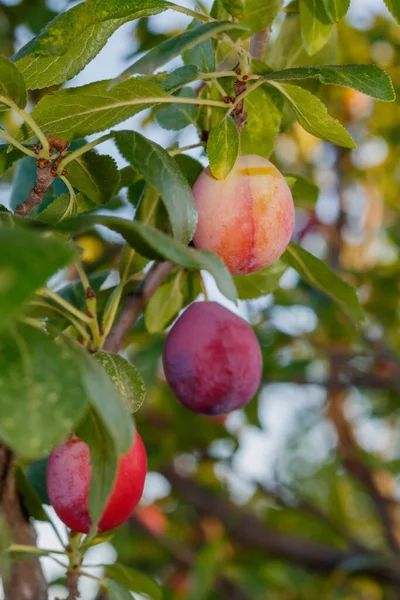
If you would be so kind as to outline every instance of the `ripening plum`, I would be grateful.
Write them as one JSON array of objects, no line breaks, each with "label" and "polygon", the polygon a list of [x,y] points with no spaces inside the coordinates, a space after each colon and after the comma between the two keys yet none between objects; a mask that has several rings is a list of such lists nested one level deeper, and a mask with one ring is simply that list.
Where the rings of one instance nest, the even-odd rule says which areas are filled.
[{"label": "ripening plum", "polygon": [[[91,471],[89,447],[86,443],[74,435],[67,441],[54,449],[49,456],[47,471],[47,489],[51,504],[59,517],[68,527],[77,532],[88,533],[91,526],[91,521],[88,510],[88,499]],[[117,476],[112,493],[98,526],[98,532],[103,532],[115,528],[127,520],[139,502],[142,496],[146,474],[147,464],[146,451],[141,437],[136,433],[134,442],[130,450],[120,458],[118,468]]]},{"label": "ripening plum", "polygon": [[220,256],[233,275],[247,274],[269,266],[279,258],[285,250],[290,240],[294,226],[294,208],[292,194],[284,178],[277,168],[265,158],[255,155],[240,156],[230,174],[223,180],[215,180],[208,166],[198,177],[192,189],[198,213],[198,223],[193,241],[196,248],[209,250]]},{"label": "ripening plum", "polygon": [[169,384],[179,402],[194,412],[207,415],[221,415],[240,408],[247,404],[254,395],[260,383],[262,371],[262,358],[260,346],[253,330],[244,320],[215,302],[196,302],[189,306],[176,322],[167,336],[163,354],[164,371]]}]

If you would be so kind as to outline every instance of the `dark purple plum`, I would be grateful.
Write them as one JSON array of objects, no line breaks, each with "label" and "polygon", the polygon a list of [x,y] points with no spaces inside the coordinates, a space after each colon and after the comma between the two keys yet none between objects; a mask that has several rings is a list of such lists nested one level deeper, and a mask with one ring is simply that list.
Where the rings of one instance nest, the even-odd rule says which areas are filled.
[{"label": "dark purple plum", "polygon": [[181,404],[196,413],[208,415],[218,415],[225,414],[242,407],[248,403],[254,395],[260,383],[262,372],[262,354],[257,338],[251,327],[242,319],[216,302],[196,302],[189,306],[176,322],[167,336],[163,354],[163,362],[166,378],[174,394]]}]

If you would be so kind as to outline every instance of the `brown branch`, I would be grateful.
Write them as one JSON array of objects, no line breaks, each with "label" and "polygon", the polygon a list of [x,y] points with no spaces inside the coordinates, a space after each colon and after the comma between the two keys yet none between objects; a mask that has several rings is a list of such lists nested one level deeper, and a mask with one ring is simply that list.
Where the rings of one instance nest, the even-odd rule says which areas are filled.
[{"label": "brown branch", "polygon": [[56,171],[50,161],[43,159],[38,159],[37,163],[38,165],[36,182],[30,192],[26,201],[22,204],[17,205],[15,213],[20,216],[25,216],[36,206],[40,204],[43,200],[44,195],[48,192],[54,180],[57,176]]},{"label": "brown branch", "polygon": [[251,38],[250,47],[250,53],[252,57],[258,60],[263,61],[270,39],[271,35],[271,28],[269,25],[266,29],[254,34]]},{"label": "brown branch", "polygon": [[400,378],[385,377],[385,376],[372,373],[357,373],[347,374],[343,374],[343,381],[336,378],[330,378],[326,380],[318,381],[314,381],[304,377],[287,378],[281,377],[266,378],[262,381],[264,385],[275,384],[282,384],[311,385],[318,385],[326,388],[330,391],[339,391],[348,390],[353,387],[364,389],[382,390],[400,392]]},{"label": "brown branch", "polygon": [[[398,536],[398,525],[394,517],[392,505],[381,491],[372,470],[363,458],[350,422],[346,418],[344,408],[345,392],[337,391],[331,391],[328,397],[328,413],[338,435],[338,454],[347,471],[365,487],[369,494],[383,528],[388,545],[394,554],[400,555],[400,546]],[[348,149],[340,148],[337,151],[336,169],[337,175],[337,191],[339,206],[339,214],[330,243],[330,261],[334,269],[339,269],[343,237],[343,230],[346,224],[345,200],[344,196],[346,179],[349,167],[350,155]],[[387,389],[392,389],[393,385],[398,392],[399,360],[384,344],[378,344],[376,348],[365,336],[364,341],[371,346],[374,352],[375,365],[382,367],[382,359],[384,363],[383,375],[387,383]],[[340,376],[340,364],[331,356],[331,364],[332,380],[338,380]],[[369,380],[370,376],[364,374],[364,380]],[[343,117],[347,120],[348,116],[345,110]],[[377,377],[383,377],[380,373]]]},{"label": "brown branch", "polygon": [[274,531],[269,528],[252,514],[238,509],[231,504],[200,486],[192,479],[182,477],[171,467],[167,467],[162,472],[172,485],[175,491],[199,513],[215,516],[222,522],[231,538],[244,548],[263,551],[315,571],[330,572],[342,567],[346,561],[357,558],[365,558],[365,566],[359,571],[377,580],[389,582],[400,589],[400,571],[396,565],[390,558],[377,556],[371,553],[352,552],[319,544],[308,540]]},{"label": "brown branch", "polygon": [[138,318],[146,303],[164,281],[168,275],[176,266],[170,262],[161,262],[159,263],[154,263],[144,278],[135,290],[126,297],[125,301],[120,314],[116,320],[104,344],[104,350],[117,353],[123,346],[128,333]]},{"label": "brown branch", "polygon": [[382,493],[374,477],[374,473],[362,458],[361,451],[351,426],[344,414],[344,395],[340,392],[330,394],[328,411],[331,420],[335,427],[338,437],[338,453],[345,467],[350,474],[364,485],[368,491],[372,500],[385,532],[388,545],[395,554],[400,554],[400,550],[399,541],[397,535],[397,524],[393,517],[393,506]]},{"label": "brown branch", "polygon": [[[129,521],[131,527],[151,537],[156,544],[168,552],[175,562],[186,568],[192,568],[196,563],[196,554],[189,548],[177,541],[166,536],[153,533],[150,529],[133,515]],[[243,589],[230,579],[220,574],[216,579],[215,584],[216,589],[221,593],[226,600],[249,600],[248,596]]]},{"label": "brown branch", "polygon": [[[321,522],[334,533],[346,541],[357,551],[365,553],[368,552],[368,548],[357,539],[352,536],[341,524],[327,513],[322,510],[318,505],[311,502],[306,498],[299,495],[298,490],[293,490],[280,486],[269,487],[259,482],[253,482],[261,492],[273,499],[283,508],[294,509],[298,510]],[[291,495],[292,499],[287,499],[287,491]]]},{"label": "brown branch", "polygon": [[[232,117],[234,121],[240,134],[242,132],[246,124],[247,120],[247,114],[244,108],[244,97],[239,103],[235,105],[232,111]],[[245,75],[242,81],[241,79],[235,79],[234,86],[235,94],[236,98],[246,91],[247,87],[247,79]],[[240,69],[237,69],[236,73],[240,74]]]},{"label": "brown branch", "polygon": [[67,572],[67,588],[69,592],[67,600],[77,600],[80,596],[78,587],[80,574],[79,575],[79,570],[75,569]]},{"label": "brown branch", "polygon": [[[0,503],[2,512],[14,543],[32,546],[36,546],[36,534],[34,528],[24,511],[19,497],[13,472],[13,465],[14,457],[12,451],[4,445],[0,445]],[[24,559],[13,564],[9,579],[4,582],[5,600],[48,600],[47,585],[38,559]]]}]

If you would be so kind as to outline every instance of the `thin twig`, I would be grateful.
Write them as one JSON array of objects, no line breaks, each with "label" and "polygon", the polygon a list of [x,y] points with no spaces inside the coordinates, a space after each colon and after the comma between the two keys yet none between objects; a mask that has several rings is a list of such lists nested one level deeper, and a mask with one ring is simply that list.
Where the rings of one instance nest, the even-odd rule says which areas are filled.
[{"label": "thin twig", "polygon": [[123,347],[127,334],[133,326],[150,297],[152,296],[168,275],[175,267],[174,263],[168,262],[154,263],[144,278],[133,292],[128,295],[123,306],[120,314],[116,320],[104,344],[104,350],[112,352],[117,352]]}]

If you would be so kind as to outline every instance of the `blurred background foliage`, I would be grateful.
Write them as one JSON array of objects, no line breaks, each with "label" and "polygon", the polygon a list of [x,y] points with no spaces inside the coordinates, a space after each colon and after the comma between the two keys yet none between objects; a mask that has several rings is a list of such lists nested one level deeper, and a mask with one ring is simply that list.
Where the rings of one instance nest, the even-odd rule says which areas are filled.
[{"label": "blurred background foliage", "polygon": [[[111,542],[123,563],[147,573],[165,585],[165,599],[206,600],[394,600],[400,597],[400,574],[396,586],[375,573],[383,566],[400,573],[400,526],[399,494],[400,290],[399,230],[400,138],[400,104],[378,103],[354,90],[304,83],[326,103],[330,113],[344,123],[359,146],[355,151],[342,150],[311,136],[296,123],[287,108],[271,160],[285,173],[301,173],[319,185],[318,200],[297,207],[295,241],[333,266],[357,288],[366,313],[367,328],[363,339],[338,307],[288,269],[274,294],[240,303],[240,310],[255,327],[264,355],[263,387],[246,409],[227,417],[209,418],[194,415],[178,405],[165,382],[160,363],[164,334],[149,333],[142,317],[132,330],[127,355],[142,372],[147,386],[147,399],[135,419],[147,449],[150,473],[143,502],[133,518],[115,533]],[[327,46],[311,59],[297,46],[298,14],[283,12],[273,33],[266,61],[273,69],[312,63],[376,63],[390,74],[398,94],[400,85],[400,27],[387,16],[378,15],[365,21],[350,18],[340,23]],[[31,35],[37,33],[66,3],[25,0],[18,2],[0,2],[0,52],[8,56]],[[94,275],[119,266],[120,239],[105,237],[101,230],[77,237],[85,267]],[[123,51],[128,60],[176,33],[172,17],[152,18],[129,25],[129,43]],[[1,201],[8,204],[14,171],[8,168],[0,182]],[[123,211],[141,192],[133,187],[114,202],[114,210]],[[260,123],[251,120],[245,136],[259,136]],[[140,117],[143,127],[151,126],[156,112],[148,111]],[[188,278],[191,298],[200,292],[195,276]],[[61,594],[63,581],[52,573],[54,595]],[[169,132],[169,143],[180,142],[182,134]],[[30,101],[35,104],[41,95],[33,91]],[[336,568],[327,567],[331,556]],[[67,274],[72,282],[77,273]]]}]

